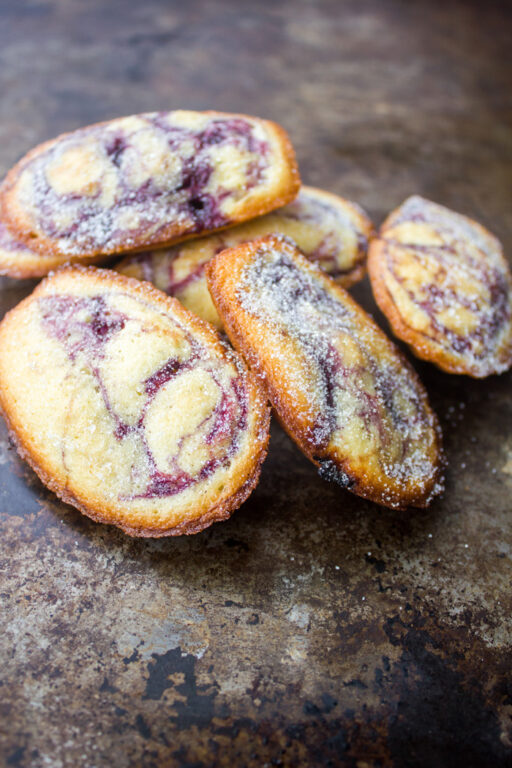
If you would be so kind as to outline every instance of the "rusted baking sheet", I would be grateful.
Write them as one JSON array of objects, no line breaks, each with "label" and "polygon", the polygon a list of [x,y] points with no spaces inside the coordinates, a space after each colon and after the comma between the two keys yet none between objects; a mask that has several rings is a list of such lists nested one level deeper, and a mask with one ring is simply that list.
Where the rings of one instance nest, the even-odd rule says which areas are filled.
[{"label": "rusted baking sheet", "polygon": [[[430,768],[506,766],[512,764],[512,373],[480,381],[445,374],[414,361],[442,423],[449,462],[446,494],[427,511],[394,512],[381,509],[321,480],[276,425],[258,490],[231,519],[191,538],[139,542],[88,520],[50,494],[16,456],[0,426],[1,625],[0,764],[22,768],[156,768],[265,765]],[[391,0],[260,3],[243,9],[233,0],[64,3],[58,0],[18,3],[0,0],[0,91],[2,95],[0,174],[30,147],[62,131],[102,119],[160,107],[212,108],[257,114],[283,122],[295,143],[304,180],[361,202],[376,221],[415,191],[484,221],[512,253],[510,92],[511,15],[496,3],[409,3]],[[1,279],[0,313],[28,294],[34,284]],[[366,282],[353,292],[381,322]]]}]

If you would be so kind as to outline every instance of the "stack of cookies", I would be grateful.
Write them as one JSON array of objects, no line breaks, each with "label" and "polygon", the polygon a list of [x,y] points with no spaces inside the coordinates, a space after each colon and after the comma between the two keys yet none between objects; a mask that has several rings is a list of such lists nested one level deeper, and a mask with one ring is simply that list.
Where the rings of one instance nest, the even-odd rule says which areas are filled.
[{"label": "stack of cookies", "polygon": [[[176,111],[138,115],[84,128],[36,147],[10,171],[0,187],[0,273],[14,277],[47,277],[0,324],[0,404],[17,449],[51,490],[95,520],[116,525],[133,536],[160,536],[193,533],[229,516],[256,487],[269,440],[270,406],[291,438],[318,469],[321,476],[362,497],[392,508],[425,507],[442,489],[441,433],[426,393],[411,365],[345,289],[365,275],[367,253],[372,290],[395,335],[408,343],[415,354],[449,372],[481,377],[504,371],[512,364],[512,280],[499,241],[474,221],[421,198],[411,197],[387,218],[377,236],[368,217],[357,205],[320,189],[301,186],[293,149],[285,131],[273,122],[241,115]],[[89,265],[108,263],[110,270]]]}]

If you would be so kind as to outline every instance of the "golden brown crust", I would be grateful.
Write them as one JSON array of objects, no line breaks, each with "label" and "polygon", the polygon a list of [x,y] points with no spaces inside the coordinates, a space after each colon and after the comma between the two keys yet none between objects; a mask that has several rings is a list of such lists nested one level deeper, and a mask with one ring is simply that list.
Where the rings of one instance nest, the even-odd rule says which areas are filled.
[{"label": "golden brown crust", "polygon": [[[0,325],[0,406],[10,433],[22,458],[28,462],[44,484],[65,502],[71,504],[97,522],[114,524],[130,535],[143,537],[172,536],[199,532],[214,522],[227,519],[243,502],[257,485],[262,463],[266,455],[269,433],[269,410],[259,386],[240,360],[236,358],[210,327],[183,308],[178,302],[146,284],[111,272],[90,267],[66,267],[43,281],[29,297],[8,313]],[[64,460],[64,447],[56,449],[41,440],[22,416],[27,410],[15,371],[17,362],[11,358],[9,347],[11,334],[20,326],[32,327],[28,313],[36,302],[49,296],[61,295],[58,288],[71,289],[78,279],[85,287],[85,295],[90,295],[91,287],[104,292],[113,289],[118,296],[141,300],[141,306],[149,306],[155,313],[157,336],[161,337],[167,326],[160,318],[171,316],[193,333],[197,342],[207,346],[216,360],[233,367],[247,395],[249,441],[244,443],[245,435],[231,462],[229,470],[221,476],[221,493],[205,485],[201,486],[201,494],[193,506],[187,500],[182,510],[171,511],[174,496],[169,496],[169,522],[164,525],[166,500],[158,497],[153,502],[140,501],[140,510],[129,496],[112,501],[103,486],[93,492],[82,483],[80,477],[73,477]],[[29,343],[26,348],[18,349],[21,361],[34,357],[34,362],[27,364],[37,367],[38,352],[31,352]],[[37,379],[34,379],[34,400],[37,408]],[[92,423],[90,428],[101,431],[101,424]],[[58,444],[64,446],[65,434]],[[59,449],[62,453],[62,462],[57,454]],[[54,415],[58,425],[59,414]],[[146,432],[144,440],[150,440]]]},{"label": "golden brown crust", "polygon": [[[230,518],[231,514],[239,508],[250,495],[258,484],[262,465],[267,455],[268,441],[257,457],[253,473],[242,487],[227,500],[217,505],[196,520],[186,521],[171,528],[147,527],[143,528],[131,526],[121,521],[114,523],[110,517],[101,513],[98,509],[86,504],[56,481],[50,473],[46,471],[30,451],[24,445],[20,436],[13,427],[3,406],[0,393],[0,411],[6,424],[10,438],[20,456],[32,469],[37,475],[43,484],[65,503],[72,506],[95,522],[103,524],[114,524],[129,536],[143,538],[173,537],[183,535],[192,535],[200,532],[216,522],[221,522]],[[270,412],[268,408],[268,423],[270,420]]]},{"label": "golden brown crust", "polygon": [[446,372],[479,378],[504,371],[512,365],[512,278],[498,240],[479,223],[415,195],[407,200],[387,217],[381,227],[380,235],[371,242],[368,257],[368,271],[375,300],[389,322],[393,333],[408,344],[417,357],[433,363]]},{"label": "golden brown crust", "polygon": [[[401,354],[350,296],[319,270],[305,260],[291,243],[273,235],[221,252],[206,267],[209,288],[230,340],[264,384],[271,402],[284,428],[308,458],[320,469],[323,476],[334,480],[358,495],[392,508],[403,508],[409,505],[424,507],[442,488],[441,468],[442,464],[441,432],[438,421],[429,405],[427,395],[416,373]],[[286,255],[286,268],[295,265],[307,284],[319,287],[319,296],[327,296],[332,303],[325,314],[328,324],[336,325],[336,305],[341,316],[345,311],[359,332],[345,339],[346,353],[341,355],[342,365],[354,364],[357,344],[363,337],[377,358],[371,362],[371,351],[366,360],[366,364],[389,368],[388,382],[392,386],[383,399],[393,398],[400,389],[409,390],[410,402],[400,413],[400,403],[393,403],[400,426],[393,430],[387,413],[383,423],[388,432],[381,441],[370,435],[383,454],[372,457],[357,438],[350,446],[350,435],[344,445],[343,433],[334,440],[332,432],[327,443],[319,444],[315,434],[315,423],[322,415],[312,403],[316,395],[309,385],[308,371],[317,348],[322,345],[321,337],[306,338],[306,354],[302,353],[296,337],[278,321],[274,328],[268,316],[262,322],[248,297],[245,309],[239,296],[252,291],[244,275],[247,267],[254,264],[261,254],[271,251]],[[412,472],[401,475],[398,467],[392,467],[391,476],[381,469],[388,463],[386,442],[390,439],[400,442],[400,431],[404,432],[404,445],[397,447],[404,452],[404,466],[409,462]],[[411,418],[416,419],[417,454],[407,457],[406,441],[414,439],[404,416],[412,403]],[[366,386],[374,392],[371,378],[378,380],[380,373],[374,369],[369,379],[364,375],[354,383],[357,391]],[[301,300],[296,285],[291,288],[291,305]],[[329,351],[326,357],[320,353],[317,360],[322,366],[331,355]],[[336,344],[335,333],[332,337],[325,327],[329,345]],[[339,383],[331,380],[327,400]],[[251,279],[262,273],[261,266],[251,272]],[[281,308],[287,301],[282,296],[277,303]],[[312,329],[319,318],[309,317]],[[270,293],[265,293],[265,304],[270,304]],[[378,407],[386,411],[381,397]],[[288,279],[279,274],[276,282]],[[348,430],[353,429],[349,417]],[[399,477],[391,477],[397,470]]]},{"label": "golden brown crust", "polygon": [[[26,244],[18,241],[10,233],[4,223],[0,221],[0,275],[20,279],[44,277],[50,272],[62,266],[64,262],[61,256],[44,255],[40,252],[31,250]],[[71,264],[77,262],[91,264],[99,263],[105,260],[105,256],[97,256],[86,260],[75,257],[68,258],[65,262]]]},{"label": "golden brown crust", "polygon": [[[0,216],[16,239],[30,250],[41,253],[44,259],[52,258],[52,265],[74,262],[89,262],[112,254],[134,252],[153,247],[163,247],[227,227],[265,213],[292,201],[299,190],[300,182],[294,151],[286,132],[273,122],[244,115],[209,111],[201,113],[181,112],[140,115],[96,124],[71,133],[63,134],[34,148],[10,170],[0,188]],[[271,178],[256,182],[231,202],[229,212],[213,216],[199,216],[199,225],[180,209],[151,225],[134,226],[131,221],[126,230],[121,229],[114,239],[114,225],[95,221],[89,212],[85,220],[86,232],[79,241],[72,228],[65,236],[53,236],[42,228],[48,216],[42,216],[37,203],[38,186],[53,189],[47,180],[48,171],[43,161],[54,162],[52,151],[59,160],[60,147],[75,141],[68,152],[71,156],[76,148],[89,152],[90,156],[82,158],[71,157],[63,175],[59,166],[54,173],[55,182],[60,191],[61,205],[54,205],[50,213],[57,222],[65,215],[73,222],[64,209],[69,200],[69,185],[75,178],[84,191],[80,200],[108,197],[110,190],[101,174],[110,173],[114,185],[117,172],[104,156],[105,132],[133,121],[167,119],[171,115],[179,115],[178,120],[202,119],[244,121],[263,134],[272,154]],[[138,207],[133,214],[143,221],[150,206],[151,200]],[[110,207],[102,202],[98,211],[120,213],[115,200]],[[90,133],[97,136],[101,151],[90,147]],[[36,182],[37,163],[42,163],[43,176]],[[100,243],[98,239],[107,226],[110,235]],[[94,162],[98,163],[98,180],[93,178]],[[80,176],[88,166],[93,166],[88,176]],[[161,164],[155,163],[153,173],[159,173]],[[43,260],[38,268],[43,270],[47,262]],[[164,159],[172,161],[172,152],[167,149],[169,157]],[[28,211],[28,199],[34,213]],[[136,130],[148,129],[139,125]],[[224,210],[226,202],[219,203]],[[235,178],[239,169],[234,167]],[[63,232],[67,228],[59,223]],[[151,151],[145,155],[151,159]],[[80,146],[82,133],[85,137]],[[215,157],[212,149],[209,156]]]}]

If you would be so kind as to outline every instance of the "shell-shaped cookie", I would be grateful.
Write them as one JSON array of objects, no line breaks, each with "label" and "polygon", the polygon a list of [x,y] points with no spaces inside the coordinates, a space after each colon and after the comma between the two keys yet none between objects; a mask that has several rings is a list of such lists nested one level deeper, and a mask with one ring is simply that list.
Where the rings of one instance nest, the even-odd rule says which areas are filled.
[{"label": "shell-shaped cookie", "polygon": [[58,257],[86,261],[95,257],[165,245],[253,218],[289,202],[296,196],[300,183],[293,149],[285,132],[276,123],[248,116],[210,112],[174,111],[136,115],[86,127],[44,143],[30,152],[9,172],[0,189],[0,215],[15,239],[25,242],[30,249]]},{"label": "shell-shaped cookie", "polygon": [[440,467],[440,430],[426,394],[414,371],[390,341],[348,293],[302,255],[290,240],[272,235],[219,253],[206,267],[209,288],[229,337],[264,383],[271,401],[284,427],[303,451],[320,469],[320,474],[359,495],[389,507],[424,506],[441,490]]},{"label": "shell-shaped cookie", "polygon": [[177,298],[188,308],[220,329],[222,325],[209,294],[204,273],[205,264],[217,253],[226,248],[272,233],[278,233],[291,237],[310,260],[317,263],[345,288],[363,278],[368,243],[373,231],[372,223],[360,207],[336,195],[311,187],[303,186],[295,200],[286,206],[264,216],[221,232],[161,250],[141,253],[126,257],[115,268],[122,273],[151,282],[161,290]]},{"label": "shell-shaped cookie", "polygon": [[262,390],[237,354],[225,346],[214,331],[175,301],[148,285],[106,270],[69,266],[51,276],[4,318],[0,326],[0,402],[11,433],[20,452],[50,489],[96,521],[111,523],[136,536],[160,536],[196,533],[217,520],[226,519],[248,496],[257,483],[268,440],[269,412]]},{"label": "shell-shaped cookie", "polygon": [[386,219],[381,228],[380,236],[372,241],[369,251],[368,268],[375,299],[388,320],[395,335],[406,342],[418,357],[433,362],[444,371],[480,378],[505,371],[512,363],[512,277],[499,240],[478,223],[464,216],[418,196],[409,198]]}]

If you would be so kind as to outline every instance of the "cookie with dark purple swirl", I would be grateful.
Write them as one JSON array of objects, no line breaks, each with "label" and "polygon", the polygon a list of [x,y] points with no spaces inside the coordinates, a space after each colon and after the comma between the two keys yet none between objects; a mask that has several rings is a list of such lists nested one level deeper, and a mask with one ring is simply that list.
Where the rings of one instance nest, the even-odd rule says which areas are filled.
[{"label": "cookie with dark purple swirl", "polygon": [[188,308],[220,329],[221,323],[209,294],[204,273],[205,265],[214,255],[222,250],[270,233],[279,233],[291,237],[310,260],[316,262],[340,284],[347,287],[364,277],[368,243],[373,231],[372,223],[360,207],[336,195],[304,185],[293,202],[271,213],[235,227],[165,249],[134,254],[123,259],[115,268],[121,273],[152,282],[156,287],[177,298]]},{"label": "cookie with dark purple swirl", "polygon": [[392,508],[403,508],[409,505],[423,507],[442,489],[440,430],[424,389],[414,371],[391,342],[349,294],[303,256],[290,240],[272,235],[219,253],[206,267],[207,280],[212,296],[229,338],[264,383],[271,401],[284,427],[309,459],[319,467],[320,474],[363,497]]},{"label": "cookie with dark purple swirl", "polygon": [[21,454],[51,490],[95,520],[116,525],[133,536],[162,536],[196,533],[216,521],[227,519],[256,486],[268,439],[269,414],[265,396],[239,356],[223,344],[215,332],[176,301],[148,285],[108,271],[82,267],[68,267],[51,276],[4,318],[0,326],[0,402],[9,428]]},{"label": "cookie with dark purple swirl", "polygon": [[276,123],[249,116],[208,112],[173,111],[138,115],[89,126],[61,136],[35,148],[13,167],[0,187],[0,216],[15,240],[42,254],[41,267],[49,254],[64,263],[71,259],[86,262],[101,256],[163,246],[247,220],[290,202],[297,194],[300,184],[294,152],[286,133]]},{"label": "cookie with dark purple swirl", "polygon": [[445,371],[480,378],[507,370],[512,364],[512,277],[499,240],[477,222],[418,196],[409,198],[386,219],[381,228],[380,235],[370,246],[368,267],[375,300],[388,319],[395,335],[406,342],[418,357],[432,362]]}]

